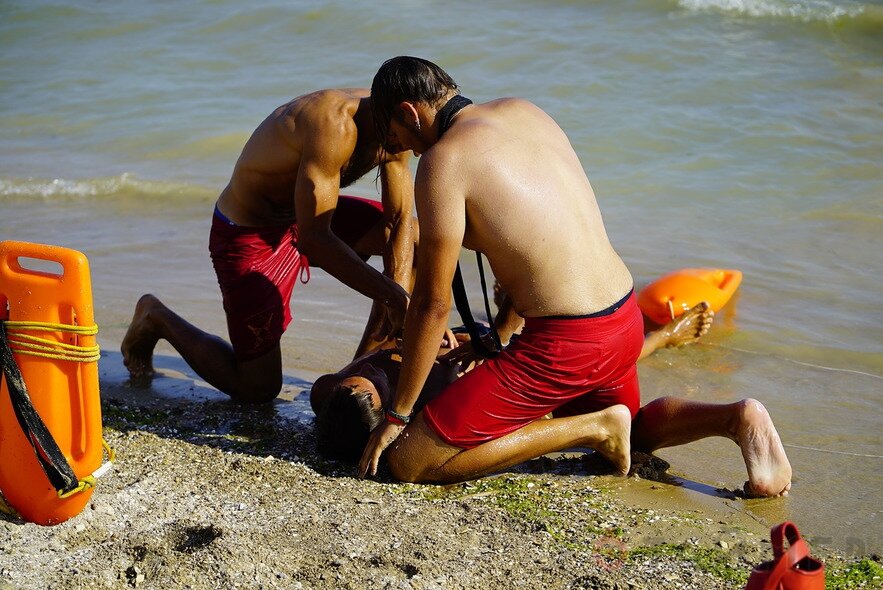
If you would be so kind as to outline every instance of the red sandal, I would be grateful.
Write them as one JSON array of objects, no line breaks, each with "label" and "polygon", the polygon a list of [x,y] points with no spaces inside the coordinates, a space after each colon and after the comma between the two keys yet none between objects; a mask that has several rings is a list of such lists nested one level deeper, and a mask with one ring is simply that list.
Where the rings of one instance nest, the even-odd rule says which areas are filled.
[{"label": "red sandal", "polygon": [[[797,527],[791,522],[787,521],[771,529],[771,541],[774,553],[774,560],[762,563],[753,569],[744,590],[825,590],[824,564],[809,555],[809,547],[801,537]],[[784,540],[787,536],[790,545],[787,551],[784,550]]]}]

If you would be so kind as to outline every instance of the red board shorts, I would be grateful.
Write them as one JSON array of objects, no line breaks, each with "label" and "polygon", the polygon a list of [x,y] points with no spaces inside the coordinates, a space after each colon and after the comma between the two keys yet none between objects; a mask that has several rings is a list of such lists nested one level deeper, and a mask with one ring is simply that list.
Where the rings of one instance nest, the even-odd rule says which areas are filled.
[{"label": "red board shorts", "polygon": [[[288,226],[250,227],[234,225],[216,209],[213,218],[209,244],[209,249],[223,298],[223,306],[226,313],[229,336],[236,358],[241,361],[252,360],[265,354],[277,346],[283,333],[292,319],[289,302],[296,280],[301,274],[304,284],[309,278],[308,260],[297,249],[298,229],[296,224]],[[383,218],[382,203],[357,197],[340,196],[331,224],[332,233],[353,248],[364,235]]]},{"label": "red board shorts", "polygon": [[643,344],[643,319],[632,292],[598,317],[550,318],[527,318],[521,335],[501,353],[455,381],[425,407],[424,416],[431,428],[448,444],[467,449],[504,436],[553,411],[556,417],[595,412],[617,404],[626,404],[634,418],[640,407],[640,393],[636,366]]}]

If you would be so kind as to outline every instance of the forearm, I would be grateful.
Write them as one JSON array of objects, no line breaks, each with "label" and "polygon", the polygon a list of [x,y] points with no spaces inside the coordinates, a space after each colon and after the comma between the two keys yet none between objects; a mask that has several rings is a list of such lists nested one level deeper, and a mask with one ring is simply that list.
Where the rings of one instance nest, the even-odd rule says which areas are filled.
[{"label": "forearm", "polygon": [[387,305],[399,298],[407,298],[407,293],[398,284],[366,263],[345,243],[332,233],[314,235],[302,240],[306,244],[304,250],[310,264],[324,270],[347,286],[371,299]]},{"label": "forearm", "polygon": [[397,389],[390,407],[397,413],[407,415],[411,414],[428,376],[435,362],[441,341],[446,330],[450,308],[450,301],[439,300],[431,301],[416,300],[411,303],[406,316],[402,366]]},{"label": "forearm", "polygon": [[388,223],[387,230],[387,240],[383,255],[385,274],[390,277],[407,291],[411,289],[411,274],[413,266],[414,241],[412,219],[408,218],[397,218]]},{"label": "forearm", "polygon": [[385,234],[386,242],[383,255],[385,273],[410,292],[414,245],[413,209],[414,203],[414,188],[407,156],[399,155],[395,159],[385,162],[381,167],[381,189],[385,220]]}]

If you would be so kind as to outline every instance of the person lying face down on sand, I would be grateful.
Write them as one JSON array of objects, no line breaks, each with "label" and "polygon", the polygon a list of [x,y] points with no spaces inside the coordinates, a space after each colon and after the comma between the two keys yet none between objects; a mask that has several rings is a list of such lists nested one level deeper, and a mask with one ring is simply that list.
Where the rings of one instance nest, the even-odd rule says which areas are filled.
[{"label": "person lying face down on sand", "polygon": [[[405,322],[401,371],[382,423],[373,430],[359,464],[360,475],[375,474],[381,454],[390,446],[387,461],[394,476],[402,481],[445,482],[474,478],[547,453],[574,447],[590,447],[608,459],[622,476],[630,470],[630,447],[657,448],[724,433],[740,441],[748,468],[751,494],[773,496],[789,490],[791,470],[774,427],[759,402],[742,403],[742,413],[751,419],[733,422],[733,409],[699,407],[679,400],[651,404],[639,418],[640,400],[636,363],[643,345],[643,319],[636,303],[631,275],[609,241],[590,182],[565,133],[548,114],[526,100],[508,97],[477,105],[459,94],[458,86],[446,72],[427,60],[403,56],[386,61],[374,77],[371,90],[372,113],[385,149],[394,153],[410,150],[422,154],[415,177],[415,201],[421,229],[416,277]],[[451,285],[462,246],[485,254],[513,312],[526,321],[517,341],[454,382],[415,414],[415,406],[435,361],[451,309]],[[552,411],[553,419],[539,420]]]},{"label": "person lying face down on sand", "polygon": [[[358,460],[372,430],[384,421],[384,409],[397,385],[401,367],[401,348],[388,342],[379,349],[368,353],[334,374],[324,375],[317,379],[310,392],[310,401],[314,414],[319,452],[330,458],[354,462]],[[747,495],[764,495],[766,472],[759,457],[772,451],[762,448],[764,444],[776,447],[778,438],[761,442],[753,438],[754,433],[774,429],[761,403],[748,399],[730,404],[707,404],[668,397],[655,400],[641,409],[632,428],[631,450],[646,452],[711,436],[721,436],[732,439],[740,448],[749,473],[749,481],[743,486]],[[647,333],[639,360],[664,347],[679,347],[695,342],[709,330],[714,313],[702,302],[665,326]],[[462,373],[460,367],[448,359],[460,357],[450,354],[468,340],[468,336],[449,332],[438,351],[438,360],[434,364],[415,406],[418,411],[438,395]],[[682,415],[677,424],[691,421],[689,432],[700,428],[703,435],[683,438],[672,435],[668,428],[663,431],[657,423]]]},{"label": "person lying face down on sand", "polygon": [[[152,361],[154,347],[160,339],[166,339],[204,380],[241,403],[265,403],[278,395],[282,382],[280,339],[291,318],[290,300],[296,281],[309,279],[309,266],[320,267],[342,283],[375,301],[356,357],[376,341],[397,334],[403,322],[411,281],[412,261],[417,229],[413,215],[413,183],[408,163],[409,154],[393,154],[381,149],[370,110],[368,88],[322,90],[298,97],[274,110],[253,132],[236,163],[230,181],[217,199],[208,246],[223,297],[230,343],[191,324],[152,295],[142,295],[120,349],[134,382],[148,382],[154,372]],[[340,190],[377,167],[383,203],[340,195]],[[384,272],[378,271],[365,261],[374,254],[383,256]]]}]

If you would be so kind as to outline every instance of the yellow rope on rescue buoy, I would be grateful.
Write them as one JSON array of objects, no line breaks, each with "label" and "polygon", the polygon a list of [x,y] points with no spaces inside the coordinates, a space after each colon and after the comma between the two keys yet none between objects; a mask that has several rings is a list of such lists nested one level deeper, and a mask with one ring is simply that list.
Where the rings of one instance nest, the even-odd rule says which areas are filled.
[{"label": "yellow rope on rescue buoy", "polygon": [[79,335],[95,335],[98,331],[98,326],[94,324],[90,326],[81,326],[57,323],[29,321],[12,321],[6,320],[5,324],[7,328],[10,346],[15,353],[52,359],[86,363],[98,361],[100,357],[100,349],[98,345],[88,346],[73,345],[31,335],[21,333],[22,330],[51,332],[67,332]]}]

